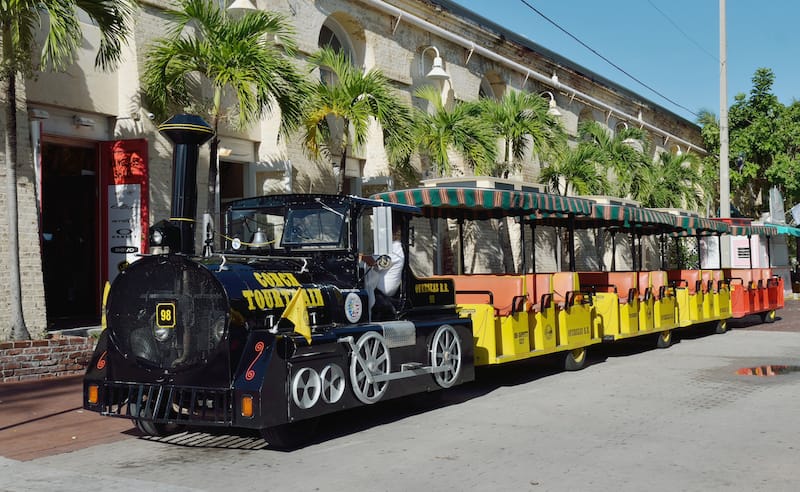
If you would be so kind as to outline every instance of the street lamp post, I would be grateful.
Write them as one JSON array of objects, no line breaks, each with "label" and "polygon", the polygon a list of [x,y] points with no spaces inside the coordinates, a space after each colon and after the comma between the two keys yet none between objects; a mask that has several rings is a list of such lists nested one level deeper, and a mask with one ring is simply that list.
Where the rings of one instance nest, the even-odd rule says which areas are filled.
[{"label": "street lamp post", "polygon": [[722,218],[730,218],[730,191],[729,168],[729,144],[727,94],[727,58],[726,35],[726,0],[720,0],[719,6],[720,12],[720,153],[719,157],[720,177],[720,207],[719,216]]}]

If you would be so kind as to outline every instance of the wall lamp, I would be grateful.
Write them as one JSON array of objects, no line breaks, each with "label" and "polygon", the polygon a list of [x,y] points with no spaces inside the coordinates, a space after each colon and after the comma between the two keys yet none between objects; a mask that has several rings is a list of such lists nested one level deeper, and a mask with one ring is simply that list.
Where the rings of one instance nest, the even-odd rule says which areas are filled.
[{"label": "wall lamp", "polygon": [[232,11],[247,11],[258,10],[253,4],[251,0],[235,0],[228,8],[227,10]]},{"label": "wall lamp", "polygon": [[50,116],[49,112],[43,109],[42,109],[35,108],[30,110],[29,115],[31,119],[36,120],[44,120],[49,118]]},{"label": "wall lamp", "polygon": [[96,123],[93,119],[76,115],[73,118],[73,122],[75,126],[84,127],[94,127]]},{"label": "wall lamp", "polygon": [[554,95],[551,91],[543,91],[540,95],[549,97],[549,107],[546,114],[557,117],[562,116],[562,113],[558,110]]},{"label": "wall lamp", "polygon": [[427,46],[422,51],[420,57],[420,73],[425,74],[424,66],[425,52],[432,49],[434,53],[434,57],[431,70],[425,75],[426,78],[444,81],[450,78],[449,74],[443,69],[443,62],[438,49],[434,46]]}]

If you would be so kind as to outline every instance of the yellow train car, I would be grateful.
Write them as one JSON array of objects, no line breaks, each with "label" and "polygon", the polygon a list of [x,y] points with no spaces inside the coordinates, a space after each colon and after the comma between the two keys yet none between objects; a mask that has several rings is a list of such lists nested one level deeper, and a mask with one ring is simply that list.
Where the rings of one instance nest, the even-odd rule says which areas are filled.
[{"label": "yellow train car", "polygon": [[[377,199],[419,207],[425,220],[447,219],[449,231],[456,223],[457,243],[447,274],[442,273],[441,257],[433,277],[453,280],[457,312],[472,320],[475,366],[486,366],[510,363],[538,356],[561,353],[564,357],[564,368],[573,370],[583,368],[588,348],[596,344],[646,336],[656,336],[658,348],[671,346],[674,329],[714,323],[718,332],[725,331],[732,313],[731,288],[721,269],[668,269],[662,245],[660,269],[642,269],[641,237],[647,235],[681,238],[726,233],[728,225],[680,212],[648,209],[615,199],[568,197],[543,193],[535,186],[477,177],[472,178],[429,180],[420,188],[377,194]],[[465,274],[465,223],[490,219],[513,220],[521,225],[522,269],[515,272]],[[575,272],[575,229],[603,229],[630,234],[634,246],[638,237],[639,253],[632,247],[633,271]],[[530,255],[526,250],[524,228],[527,224],[531,227],[530,237],[535,237],[533,229],[539,225],[556,226],[568,233],[569,272],[536,272],[535,242]],[[757,292],[752,302],[761,302]]]},{"label": "yellow train car", "polygon": [[581,292],[576,273],[560,272],[555,274],[492,275],[486,274],[442,276],[453,279],[458,309],[461,316],[472,318],[475,344],[475,362],[476,366],[500,364],[558,352],[565,352],[565,368],[576,369],[584,364],[587,347],[602,341],[597,331],[593,329],[593,308],[589,293]]}]

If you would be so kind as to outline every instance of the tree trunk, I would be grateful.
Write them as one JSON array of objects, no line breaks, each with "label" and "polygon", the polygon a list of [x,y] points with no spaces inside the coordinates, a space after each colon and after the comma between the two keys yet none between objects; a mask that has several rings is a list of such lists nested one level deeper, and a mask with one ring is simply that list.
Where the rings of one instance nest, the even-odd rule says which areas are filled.
[{"label": "tree trunk", "polygon": [[346,143],[342,150],[342,155],[340,160],[339,175],[337,178],[337,192],[340,194],[348,194],[351,192],[349,184],[347,180],[346,174],[347,148]]},{"label": "tree trunk", "polygon": [[15,340],[30,340],[30,334],[25,323],[22,300],[19,252],[17,180],[17,174],[16,169],[18,157],[17,146],[17,136],[16,73],[10,72],[8,74],[5,152],[6,160],[6,186],[9,251],[9,289],[11,313],[11,337]]},{"label": "tree trunk", "polygon": [[505,217],[498,219],[498,234],[503,254],[503,261],[504,273],[517,273],[516,263],[514,259],[510,236],[510,225],[513,219],[510,217]]}]

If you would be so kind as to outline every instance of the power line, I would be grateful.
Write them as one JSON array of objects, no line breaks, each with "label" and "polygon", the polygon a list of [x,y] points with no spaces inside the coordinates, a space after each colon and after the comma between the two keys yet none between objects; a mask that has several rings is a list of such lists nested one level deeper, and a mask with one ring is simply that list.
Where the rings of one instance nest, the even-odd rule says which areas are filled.
[{"label": "power line", "polygon": [[675,101],[644,82],[639,79],[594,49],[571,33],[537,9],[526,0],[519,0],[526,6],[544,19],[558,29],[587,49],[610,65],[615,68],[628,77],[670,103],[692,114],[699,118],[699,114]]},{"label": "power line", "polygon": [[711,58],[719,63],[718,57],[707,50],[690,36],[675,22],[664,12],[659,8],[650,0],[647,2],[657,11],[679,32],[688,40],[692,43]]}]

